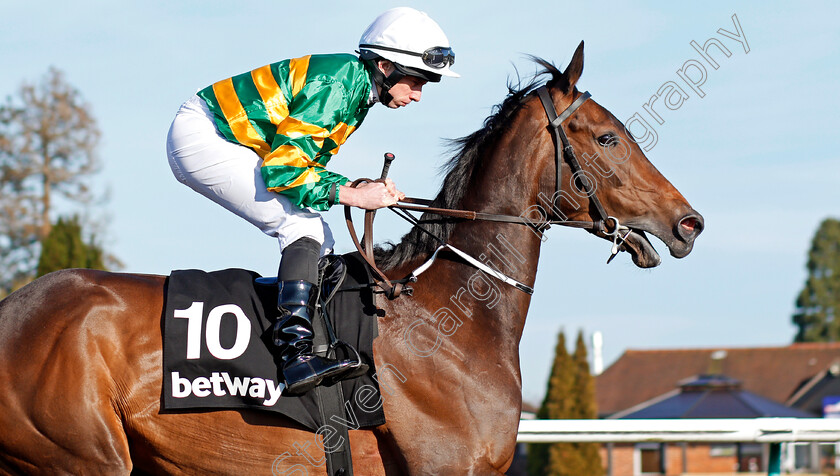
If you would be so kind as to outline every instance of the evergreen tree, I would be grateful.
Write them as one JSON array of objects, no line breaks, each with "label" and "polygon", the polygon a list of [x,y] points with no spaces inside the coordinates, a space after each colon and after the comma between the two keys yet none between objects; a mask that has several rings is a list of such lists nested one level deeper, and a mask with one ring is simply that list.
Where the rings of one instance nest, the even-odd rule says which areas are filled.
[{"label": "evergreen tree", "polygon": [[91,239],[88,244],[83,240],[82,231],[78,218],[74,216],[67,220],[60,218],[53,226],[42,244],[40,257],[38,262],[37,273],[39,277],[57,270],[71,268],[105,269],[102,249]]},{"label": "evergreen tree", "polygon": [[[573,388],[574,404],[572,418],[583,419],[597,419],[597,408],[594,383],[590,370],[586,346],[584,339],[583,332],[579,331],[576,342],[575,350],[572,358],[574,365],[574,383]],[[571,469],[565,474],[575,474],[591,476],[602,476],[604,472],[599,452],[599,445],[595,443],[573,443],[577,457],[573,461],[581,466]]]},{"label": "evergreen tree", "polygon": [[[579,331],[574,354],[570,356],[567,350],[565,336],[562,330],[559,335],[546,395],[537,414],[537,419],[597,419],[597,409],[595,401],[594,382],[590,373],[583,333]],[[556,443],[552,444],[530,444],[528,450],[528,474],[532,476],[602,476],[604,472],[598,451],[599,445],[591,443]]]},{"label": "evergreen tree", "polygon": [[821,223],[812,241],[807,263],[808,275],[804,287],[796,299],[796,310],[792,320],[799,328],[794,340],[798,342],[820,342],[840,340],[840,289],[840,221],[829,217]]},{"label": "evergreen tree", "polygon": [[[573,405],[573,399],[572,395],[574,380],[572,369],[573,363],[566,347],[565,334],[561,331],[558,336],[554,359],[545,396],[537,415],[537,419],[566,419],[571,417]],[[570,457],[571,449],[571,443],[555,443],[553,444],[530,444],[528,451],[528,473],[532,476],[546,476],[560,473],[553,472],[553,465]]]}]

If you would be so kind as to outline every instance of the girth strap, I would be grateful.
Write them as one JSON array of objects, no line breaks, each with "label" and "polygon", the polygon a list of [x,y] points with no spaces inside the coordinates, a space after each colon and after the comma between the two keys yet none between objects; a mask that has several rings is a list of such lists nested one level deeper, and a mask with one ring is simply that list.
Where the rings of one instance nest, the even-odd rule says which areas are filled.
[{"label": "girth strap", "polygon": [[[325,452],[327,471],[328,476],[353,476],[352,454],[350,445],[348,427],[339,424],[333,426],[341,440],[341,443]],[[319,385],[314,389],[322,424],[325,425],[332,421],[334,416],[343,420],[348,418],[345,408],[345,398],[343,392],[342,385],[338,383],[330,386]],[[324,312],[321,309],[313,323],[314,329],[314,348],[325,352],[318,355],[335,358],[334,351],[330,346],[327,338],[332,332]]]}]

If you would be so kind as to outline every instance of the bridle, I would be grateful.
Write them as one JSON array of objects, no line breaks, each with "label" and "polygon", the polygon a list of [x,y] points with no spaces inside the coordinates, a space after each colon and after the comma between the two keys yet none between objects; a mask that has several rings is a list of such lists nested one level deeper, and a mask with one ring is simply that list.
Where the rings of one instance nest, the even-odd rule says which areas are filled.
[{"label": "bridle", "polygon": [[[585,91],[579,96],[558,116],[548,88],[543,84],[537,91],[549,121],[549,128],[552,130],[555,144],[555,162],[556,170],[555,201],[552,205],[552,219],[547,223],[586,228],[595,233],[600,232],[613,239],[613,245],[607,263],[610,263],[617,254],[620,246],[631,233],[629,228],[620,224],[619,220],[615,217],[608,215],[595,192],[595,188],[584,174],[574,151],[562,126],[563,122],[592,96],[589,92]],[[577,176],[592,205],[589,210],[594,210],[598,220],[590,222],[581,222],[558,219],[557,214],[560,208],[558,202],[561,195],[562,177],[562,164],[564,157],[573,173],[573,177]],[[562,153],[560,147],[562,143]]]},{"label": "bridle", "polygon": [[[556,174],[554,200],[551,207],[551,216],[535,228],[542,233],[552,225],[559,225],[586,229],[593,233],[601,233],[614,240],[608,263],[612,260],[631,231],[628,227],[621,225],[618,219],[608,214],[595,193],[595,187],[585,176],[562,125],[573,113],[591,97],[588,91],[581,93],[559,116],[547,86],[543,85],[536,90],[547,116],[555,145],[555,162]],[[430,258],[407,278],[392,281],[376,266],[373,254],[373,219],[376,211],[368,210],[365,214],[364,246],[359,241],[353,224],[349,206],[345,206],[345,216],[349,233],[357,249],[379,279],[374,280],[389,299],[394,299],[404,291],[406,283],[416,281],[416,277],[430,267],[440,250],[449,249],[477,268],[529,294],[533,294],[533,288],[508,277],[449,244],[423,227],[419,220],[406,211],[417,211],[461,219],[521,224],[534,227],[534,222],[522,216],[495,214],[475,211],[432,207],[432,200],[407,197],[398,204],[389,207],[392,211],[435,238],[440,244]],[[568,162],[574,177],[578,180],[590,201],[590,214],[594,213],[596,219],[589,221],[572,221],[560,216],[559,200],[562,190],[562,166],[564,158]],[[358,179],[350,185],[354,187],[361,183],[373,181],[369,179]],[[386,166],[379,181],[384,181],[390,162],[386,160]]]},{"label": "bridle", "polygon": [[[564,157],[573,171],[573,176],[581,173],[581,168],[573,148],[562,126],[563,122],[567,119],[592,96],[587,90],[579,96],[558,116],[547,86],[541,86],[537,92],[549,121],[549,128],[552,132],[555,145],[555,168],[556,172],[555,193],[555,201],[552,205],[552,221],[559,222],[557,215],[559,208],[558,199],[562,189],[562,164]],[[590,228],[594,231],[599,231],[605,228],[605,223],[608,217],[600,201],[595,194],[592,186],[586,176],[581,174],[579,179],[584,190],[589,198],[598,218],[598,221],[582,222],[581,227]]]}]

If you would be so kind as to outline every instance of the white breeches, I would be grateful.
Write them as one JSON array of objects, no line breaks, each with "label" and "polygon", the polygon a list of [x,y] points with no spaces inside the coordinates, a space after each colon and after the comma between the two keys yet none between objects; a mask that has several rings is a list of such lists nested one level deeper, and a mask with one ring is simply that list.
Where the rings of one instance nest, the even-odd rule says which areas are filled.
[{"label": "white breeches", "polygon": [[330,228],[318,212],[298,207],[281,194],[268,191],[260,172],[261,158],[251,149],[226,140],[217,129],[212,115],[202,98],[195,95],[181,106],[170,128],[167,139],[167,153],[171,169],[178,180],[204,196],[251,223],[268,235],[278,239],[281,250],[298,239],[307,236],[322,244],[321,255],[328,253],[334,247],[334,241]]}]

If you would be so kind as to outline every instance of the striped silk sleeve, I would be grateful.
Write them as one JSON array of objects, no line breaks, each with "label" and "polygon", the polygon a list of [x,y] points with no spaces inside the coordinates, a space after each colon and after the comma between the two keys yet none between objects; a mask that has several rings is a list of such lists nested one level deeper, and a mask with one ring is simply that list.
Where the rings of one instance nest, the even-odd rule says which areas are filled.
[{"label": "striped silk sleeve", "polygon": [[305,83],[289,105],[289,115],[278,124],[270,152],[264,159],[260,170],[268,190],[284,194],[296,205],[322,211],[330,209],[329,190],[334,183],[341,185],[349,181],[345,176],[325,170],[325,166],[345,136],[347,125],[343,123],[348,107],[348,95],[344,86],[338,81],[321,80]]}]

